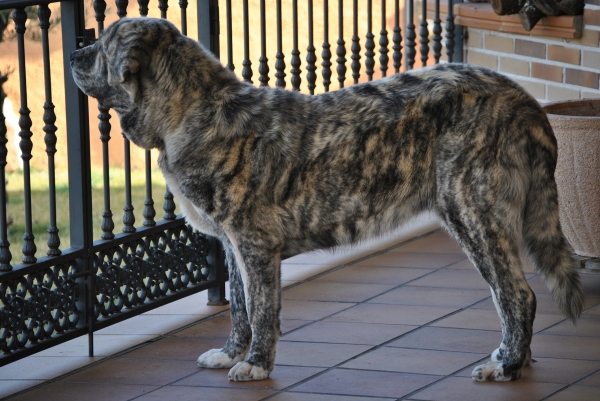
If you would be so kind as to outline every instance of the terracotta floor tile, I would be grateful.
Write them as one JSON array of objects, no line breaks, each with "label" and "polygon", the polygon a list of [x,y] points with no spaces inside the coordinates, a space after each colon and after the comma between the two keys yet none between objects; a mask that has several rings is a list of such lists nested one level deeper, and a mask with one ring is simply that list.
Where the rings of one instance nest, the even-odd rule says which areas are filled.
[{"label": "terracotta floor tile", "polygon": [[391,252],[417,252],[440,253],[452,253],[463,254],[463,251],[456,241],[445,234],[439,235],[432,235],[409,243],[393,249]]},{"label": "terracotta floor tile", "polygon": [[344,283],[311,281],[289,289],[283,292],[283,299],[290,299],[318,301],[358,302],[361,302],[394,288],[394,285],[367,284]]},{"label": "terracotta floor tile", "polygon": [[439,382],[430,387],[415,394],[411,395],[410,399],[434,401],[434,400],[453,401],[473,401],[488,400],[492,401],[519,400],[535,401],[540,400],[556,391],[565,385],[561,384],[517,381],[511,382],[475,382],[471,378],[455,377],[450,377]]},{"label": "terracotta floor tile", "polygon": [[413,252],[387,252],[357,263],[356,266],[387,267],[430,268],[441,268],[457,262],[465,258],[463,254],[449,253],[435,253]]},{"label": "terracotta floor tile", "polygon": [[[544,293],[536,293],[536,300],[537,304],[536,309],[536,314],[548,314],[563,315],[561,311],[559,310],[557,305],[550,294]],[[593,316],[594,307],[600,304],[600,298],[596,297],[586,297],[584,304],[584,314],[581,316]],[[474,309],[480,309],[495,310],[495,307],[491,298],[473,306]],[[600,317],[600,312],[596,315]]]},{"label": "terracotta floor tile", "polygon": [[189,324],[196,322],[209,316],[205,315],[157,314],[155,315],[139,315],[131,318],[119,323],[98,331],[98,335],[102,335],[106,334],[111,335],[149,335],[158,336],[163,335]]},{"label": "terracotta floor tile", "polygon": [[586,296],[600,297],[600,274],[594,273],[580,273],[581,280]]},{"label": "terracotta floor tile", "polygon": [[299,328],[310,323],[310,321],[302,320],[281,319],[281,328],[282,334],[285,334],[291,331]]},{"label": "terracotta floor tile", "polygon": [[408,348],[416,348],[423,349],[491,354],[499,345],[502,339],[501,333],[490,331],[459,329],[431,327],[425,327],[412,332],[387,345],[390,346]]},{"label": "terracotta floor tile", "polygon": [[194,363],[202,353],[215,348],[221,348],[224,346],[226,339],[221,337],[213,337],[171,336],[159,340],[140,348],[126,354],[126,358],[167,359],[177,359]]},{"label": "terracotta floor tile", "polygon": [[388,324],[411,325],[422,325],[440,318],[457,310],[457,308],[453,308],[422,306],[404,305],[374,304],[366,303],[355,306],[326,319],[327,321],[348,322],[373,323]]},{"label": "terracotta floor tile", "polygon": [[[589,310],[585,312],[585,316],[599,316],[600,318],[600,302]],[[592,300],[595,302],[600,300],[600,297],[586,297],[586,301],[591,299]]]},{"label": "terracotta floor tile", "polygon": [[366,303],[376,303],[406,305],[435,306],[442,306],[456,308],[462,308],[473,304],[486,298],[491,298],[491,294],[489,290],[480,290],[458,289],[435,287],[426,287],[406,285],[388,292],[370,300]]},{"label": "terracotta floor tile", "polygon": [[149,385],[159,386],[168,384],[197,372],[199,368],[195,362],[191,361],[187,362],[183,362],[179,360],[159,359],[149,359],[120,357],[111,359],[91,367],[69,376],[61,381],[65,383],[98,383]]},{"label": "terracotta floor tile", "polygon": [[558,393],[547,399],[549,401],[598,401],[600,395],[598,387],[592,387],[579,385],[575,385],[563,390]]},{"label": "terracotta floor tile", "polygon": [[280,340],[277,346],[276,357],[276,365],[300,366],[323,367],[331,367],[343,362],[373,347],[369,345],[335,344],[327,343],[293,342]]},{"label": "terracotta floor tile", "polygon": [[213,388],[206,387],[166,386],[136,399],[136,401],[196,401],[200,400],[205,401],[222,401],[226,400],[245,401],[258,401],[276,393],[274,391],[243,389]]},{"label": "terracotta floor tile", "polygon": [[600,337],[577,337],[571,336],[549,335],[540,333],[535,335],[532,342],[532,354],[541,357],[592,360],[600,360]]},{"label": "terracotta floor tile", "polygon": [[361,370],[341,369],[338,368],[325,373],[294,388],[294,392],[315,392],[328,394],[385,397],[393,397],[398,398],[403,396],[427,385],[439,379],[439,376],[423,375],[389,372],[377,372]]},{"label": "terracotta floor tile", "polygon": [[378,345],[390,340],[418,327],[416,326],[410,326],[379,324],[350,323],[326,321],[322,321],[311,324],[281,338],[287,341],[320,342],[325,343],[355,344]]},{"label": "terracotta floor tile", "polygon": [[591,386],[600,387],[600,371],[599,371],[577,384],[579,384],[587,386]]},{"label": "terracotta floor tile", "polygon": [[528,283],[531,289],[537,294],[550,294],[550,292],[542,277],[538,276],[536,277],[528,280]]},{"label": "terracotta floor tile", "polygon": [[489,286],[478,272],[474,270],[448,269],[443,269],[414,281],[409,285],[414,286],[437,287],[450,288],[473,289],[489,290]]},{"label": "terracotta floor tile", "polygon": [[[433,327],[443,327],[473,329],[484,330],[501,331],[500,320],[496,310],[474,309],[466,309],[432,324]],[[534,333],[545,329],[565,319],[562,315],[536,313],[536,317],[534,321]]]},{"label": "terracotta floor tile", "polygon": [[43,387],[33,390],[11,399],[11,401],[30,401],[34,400],[55,401],[75,400],[96,401],[122,401],[129,400],[157,389],[158,387],[150,385],[140,385],[97,383],[70,383],[66,384],[63,381],[51,383]]},{"label": "terracotta floor tile", "polygon": [[400,285],[417,278],[436,270],[434,269],[398,268],[382,267],[360,266],[349,266],[324,275],[315,281],[320,282],[325,281],[347,283],[370,284],[381,284]]},{"label": "terracotta floor tile", "polygon": [[449,375],[487,356],[487,354],[466,353],[403,348],[381,347],[356,358],[340,366],[344,368],[371,370],[377,370],[434,375]]},{"label": "terracotta floor tile", "polygon": [[187,329],[181,331],[174,334],[176,336],[194,336],[217,337],[222,337],[226,338],[229,336],[231,329],[231,319],[229,316],[219,315],[201,322]]},{"label": "terracotta floor tile", "polygon": [[268,379],[259,381],[239,382],[233,382],[228,379],[228,375],[229,369],[204,369],[196,374],[190,376],[172,384],[176,386],[205,387],[214,387],[244,389],[281,390],[308,378],[324,370],[324,368],[289,366],[276,366]]},{"label": "terracotta floor tile", "polygon": [[577,321],[576,326],[569,320],[562,322],[555,326],[543,331],[544,334],[548,334],[570,336],[599,337],[600,333],[600,317],[582,315]]},{"label": "terracotta floor tile", "polygon": [[390,399],[388,398],[363,397],[357,396],[346,396],[327,394],[299,393],[290,392],[286,392],[277,395],[270,400],[277,401],[385,401]]},{"label": "terracotta floor tile", "polygon": [[[522,374],[520,381],[531,381],[553,383],[571,384],[600,369],[600,361],[588,361],[567,359],[541,358],[534,354],[533,358],[537,361],[524,368]],[[471,371],[481,363],[475,363],[456,374],[456,376],[465,377],[471,377]]]},{"label": "terracotta floor tile", "polygon": [[283,298],[282,303],[281,319],[305,320],[309,321],[321,319],[356,305],[356,303],[328,302],[318,301],[310,301],[287,299]]},{"label": "terracotta floor tile", "polygon": [[471,263],[469,259],[464,259],[462,260],[457,262],[453,264],[447,266],[443,269],[450,269],[469,270],[476,271],[476,270],[475,266]]},{"label": "terracotta floor tile", "polygon": [[0,399],[35,386],[47,382],[44,380],[4,380],[0,379]]}]

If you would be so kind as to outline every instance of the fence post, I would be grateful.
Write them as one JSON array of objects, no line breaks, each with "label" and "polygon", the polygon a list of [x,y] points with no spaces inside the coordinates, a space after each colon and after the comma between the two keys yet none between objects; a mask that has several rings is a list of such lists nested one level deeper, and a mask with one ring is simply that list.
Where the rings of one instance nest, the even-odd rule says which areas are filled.
[{"label": "fence post", "polygon": [[226,305],[230,302],[226,299],[225,284],[227,279],[226,274],[225,256],[222,244],[215,237],[208,237],[209,244],[210,248],[207,260],[210,267],[208,278],[208,280],[216,280],[218,284],[216,287],[210,288],[208,290],[208,305]]},{"label": "fence post", "polygon": [[[79,43],[85,35],[85,19],[83,1],[62,1],[61,6],[61,23],[62,29],[65,93],[69,186],[70,238],[72,248],[92,250],[93,243],[92,220],[90,147],[88,109],[87,97],[78,89],[72,77],[70,63],[70,53],[80,47]],[[86,281],[85,275],[77,279],[80,289],[80,296],[77,304],[84,313],[78,324],[87,326],[89,338],[89,354],[93,357],[93,329],[94,315],[93,311],[95,294],[93,283],[94,277],[92,273]],[[89,273],[91,269],[91,254],[89,253],[77,262],[82,272]]]},{"label": "fence post", "polygon": [[197,12],[198,30],[199,41],[218,58],[220,58],[220,49],[219,36],[220,32],[218,0],[198,0]]}]

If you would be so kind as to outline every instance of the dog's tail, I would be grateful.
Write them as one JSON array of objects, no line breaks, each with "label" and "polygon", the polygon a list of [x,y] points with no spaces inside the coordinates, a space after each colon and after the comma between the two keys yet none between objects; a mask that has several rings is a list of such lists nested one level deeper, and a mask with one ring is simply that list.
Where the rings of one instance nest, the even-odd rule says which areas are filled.
[{"label": "dog's tail", "polygon": [[559,221],[558,196],[554,173],[557,157],[556,141],[550,124],[545,120],[532,136],[532,143],[530,147],[531,168],[532,174],[530,187],[527,197],[523,225],[523,238],[526,249],[536,269],[543,275],[555,301],[562,312],[575,323],[583,308],[584,295],[580,282],[577,263],[565,238]]}]

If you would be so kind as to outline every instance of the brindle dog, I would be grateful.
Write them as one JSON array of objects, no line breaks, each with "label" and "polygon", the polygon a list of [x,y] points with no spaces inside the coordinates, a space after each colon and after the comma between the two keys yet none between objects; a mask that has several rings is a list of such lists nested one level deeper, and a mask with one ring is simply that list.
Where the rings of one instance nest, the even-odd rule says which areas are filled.
[{"label": "brindle dog", "polygon": [[458,64],[445,64],[313,96],[279,89],[255,87],[241,81],[200,44],[182,35],[171,23],[162,19],[123,19],[109,26],[95,44],[74,52],[70,58],[75,81],[82,91],[118,113],[124,134],[139,147],[160,150],[159,164],[189,223],[202,232],[215,236],[224,244],[230,269],[232,332],[223,348],[210,350],[199,357],[198,365],[209,368],[230,368],[229,379],[238,381],[266,379],[274,367],[275,351],[280,332],[280,260],[302,252],[357,242],[392,230],[417,213],[433,209],[490,286],[501,322],[503,339],[490,362],[473,370],[475,380],[510,380],[519,378],[523,367],[529,363],[536,298],[527,283],[518,257],[521,244],[546,280],[560,309],[573,321],[580,315],[584,298],[576,266],[559,225],[557,192],[553,175],[557,158],[557,144],[547,117],[536,101],[514,82],[488,69]]}]

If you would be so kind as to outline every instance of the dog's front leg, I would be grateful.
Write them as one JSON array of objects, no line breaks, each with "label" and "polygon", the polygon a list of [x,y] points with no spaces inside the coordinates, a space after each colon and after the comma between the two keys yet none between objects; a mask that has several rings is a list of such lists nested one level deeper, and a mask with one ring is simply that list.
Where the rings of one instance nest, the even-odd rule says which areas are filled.
[{"label": "dog's front leg", "polygon": [[243,283],[243,287],[247,314],[251,329],[252,337],[249,351],[244,361],[239,362],[229,371],[229,379],[233,381],[245,381],[266,379],[274,368],[275,352],[276,345],[281,333],[279,315],[281,307],[280,296],[280,255],[276,252],[270,252],[261,247],[249,242],[240,242],[236,248],[235,255]]},{"label": "dog's front leg", "polygon": [[206,352],[199,357],[197,362],[200,367],[211,368],[231,368],[239,362],[244,360],[247,353],[251,338],[251,330],[246,309],[244,289],[240,271],[234,258],[228,251],[228,258],[231,306],[230,311],[232,327],[229,337],[225,345],[222,349],[213,349]]}]

